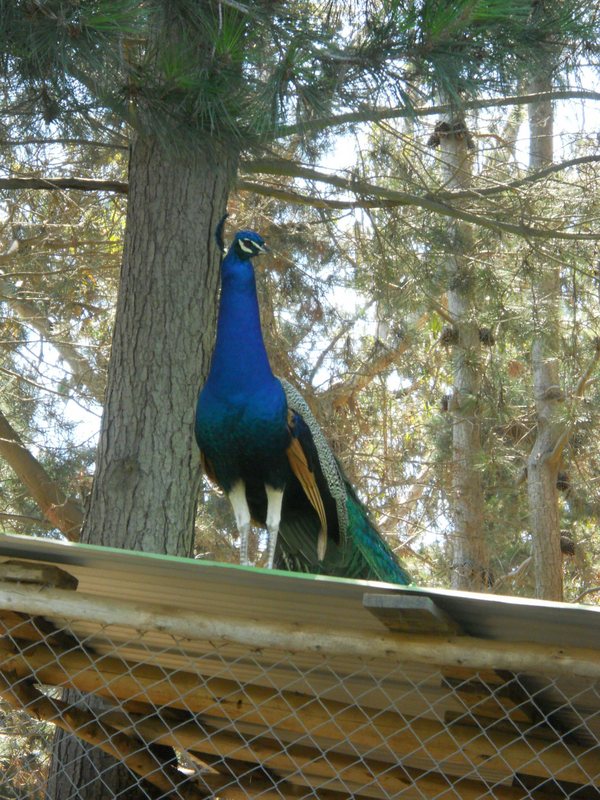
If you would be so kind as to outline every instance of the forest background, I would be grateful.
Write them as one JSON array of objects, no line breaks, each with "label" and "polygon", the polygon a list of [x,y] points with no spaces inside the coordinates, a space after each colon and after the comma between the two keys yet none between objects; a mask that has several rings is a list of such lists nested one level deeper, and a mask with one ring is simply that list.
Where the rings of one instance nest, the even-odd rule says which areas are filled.
[{"label": "forest background", "polygon": [[257,264],[263,326],[274,371],[295,383],[310,403],[348,474],[417,584],[596,603],[600,600],[599,363],[600,347],[599,161],[597,4],[540,2],[324,3],[68,2],[34,0],[3,5],[0,212],[0,519],[3,530],[237,562],[237,535],[227,501],[201,483],[192,422],[195,397],[206,371],[213,337],[219,257],[211,234],[226,205],[231,215],[227,230],[258,229],[273,250]]}]

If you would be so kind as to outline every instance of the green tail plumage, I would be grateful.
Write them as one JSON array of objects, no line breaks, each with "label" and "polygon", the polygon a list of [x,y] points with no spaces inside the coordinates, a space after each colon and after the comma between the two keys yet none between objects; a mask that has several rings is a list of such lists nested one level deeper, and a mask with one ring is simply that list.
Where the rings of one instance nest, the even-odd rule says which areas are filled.
[{"label": "green tail plumage", "polygon": [[305,514],[285,515],[280,526],[275,562],[277,568],[309,573],[356,579],[384,581],[406,585],[411,584],[411,578],[399,561],[370,518],[368,511],[357,497],[352,486],[346,480],[344,486],[346,493],[345,503],[347,526],[338,543],[329,538],[324,559],[319,562],[316,545],[319,523],[317,517]]},{"label": "green tail plumage", "polygon": [[302,444],[317,479],[321,496],[326,507],[329,526],[325,556],[320,560],[316,551],[320,524],[317,514],[304,503],[297,503],[292,491],[285,499],[274,566],[290,570],[358,579],[387,581],[407,585],[412,581],[371,519],[368,511],[359,499],[327,442],[317,422],[303,398],[290,384],[282,380],[289,407],[300,416],[305,426],[302,436]]}]

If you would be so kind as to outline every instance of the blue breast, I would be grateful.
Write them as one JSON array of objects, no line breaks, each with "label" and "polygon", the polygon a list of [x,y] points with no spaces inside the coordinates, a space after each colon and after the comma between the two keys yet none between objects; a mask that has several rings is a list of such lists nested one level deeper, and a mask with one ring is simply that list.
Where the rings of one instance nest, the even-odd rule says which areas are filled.
[{"label": "blue breast", "polygon": [[196,437],[201,450],[210,463],[218,484],[227,493],[239,479],[250,485],[267,483],[277,488],[284,485],[289,475],[289,463],[285,452],[289,444],[290,436],[287,424],[287,407],[283,390],[278,380],[274,379],[270,385],[257,392],[241,392],[231,395],[224,395],[207,386],[201,393],[196,412]]}]

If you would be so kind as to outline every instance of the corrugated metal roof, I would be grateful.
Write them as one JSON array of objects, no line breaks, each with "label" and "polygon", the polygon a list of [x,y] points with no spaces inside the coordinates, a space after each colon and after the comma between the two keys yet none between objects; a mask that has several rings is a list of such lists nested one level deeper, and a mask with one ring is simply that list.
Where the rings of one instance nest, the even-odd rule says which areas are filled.
[{"label": "corrugated metal roof", "polygon": [[523,642],[600,649],[600,608],[499,596],[341,579],[265,570],[219,563],[3,534],[0,538],[0,560],[21,559],[60,566],[79,579],[79,591],[101,597],[142,603],[156,603],[218,617],[316,625],[340,632],[360,630],[378,632],[386,628],[362,605],[365,592],[395,593],[428,597],[460,624],[466,634],[498,641]]}]

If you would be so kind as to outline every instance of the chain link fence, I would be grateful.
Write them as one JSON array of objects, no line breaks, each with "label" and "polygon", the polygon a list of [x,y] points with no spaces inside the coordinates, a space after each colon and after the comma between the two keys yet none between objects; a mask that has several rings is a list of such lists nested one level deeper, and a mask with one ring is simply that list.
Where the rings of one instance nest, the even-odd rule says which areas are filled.
[{"label": "chain link fence", "polygon": [[376,657],[340,656],[190,639],[159,631],[137,631],[112,624],[90,625],[83,599],[80,613],[59,620],[0,609],[0,800],[99,797],[192,799],[197,798],[357,798],[543,800],[553,798],[600,799],[600,684],[590,678],[545,677],[543,662],[537,674],[426,665]]}]

